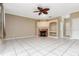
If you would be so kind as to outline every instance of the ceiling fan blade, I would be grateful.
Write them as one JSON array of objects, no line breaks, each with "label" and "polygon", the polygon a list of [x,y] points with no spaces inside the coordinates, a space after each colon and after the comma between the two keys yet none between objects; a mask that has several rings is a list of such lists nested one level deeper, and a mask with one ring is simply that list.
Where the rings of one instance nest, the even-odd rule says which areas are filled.
[{"label": "ceiling fan blade", "polygon": [[39,15],[43,14],[41,13],[40,11]]},{"label": "ceiling fan blade", "polygon": [[45,11],[51,10],[48,8],[44,8],[46,9],[42,9]]},{"label": "ceiling fan blade", "polygon": [[47,14],[49,13],[45,11],[45,12],[42,13]]},{"label": "ceiling fan blade", "polygon": [[36,12],[40,12],[38,11],[33,11]]},{"label": "ceiling fan blade", "polygon": [[38,7],[37,6],[38,10],[42,10],[44,8]]}]

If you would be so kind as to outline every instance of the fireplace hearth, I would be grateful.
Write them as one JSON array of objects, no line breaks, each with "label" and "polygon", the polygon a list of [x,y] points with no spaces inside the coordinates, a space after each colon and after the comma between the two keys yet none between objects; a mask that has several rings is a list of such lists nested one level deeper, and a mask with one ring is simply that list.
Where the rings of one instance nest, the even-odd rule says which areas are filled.
[{"label": "fireplace hearth", "polygon": [[39,36],[42,37],[47,37],[48,35],[48,29],[42,29],[40,30],[39,31]]}]

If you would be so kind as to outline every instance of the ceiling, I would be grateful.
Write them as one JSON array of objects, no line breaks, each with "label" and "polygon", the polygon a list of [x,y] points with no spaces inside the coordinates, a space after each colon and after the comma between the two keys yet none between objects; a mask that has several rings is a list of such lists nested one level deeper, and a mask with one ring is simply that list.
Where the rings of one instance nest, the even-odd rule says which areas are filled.
[{"label": "ceiling", "polygon": [[[44,19],[42,20],[50,19],[54,17],[61,16],[65,16],[73,12],[78,11],[79,11],[79,3],[39,3],[41,4],[35,3],[4,3],[5,12],[9,14],[11,14],[25,17],[33,18],[38,20],[39,19]],[[39,16],[38,13],[34,13],[33,11],[37,10],[38,5],[39,6],[47,8],[50,8],[49,12],[48,10],[48,15],[45,15],[43,14]]]}]

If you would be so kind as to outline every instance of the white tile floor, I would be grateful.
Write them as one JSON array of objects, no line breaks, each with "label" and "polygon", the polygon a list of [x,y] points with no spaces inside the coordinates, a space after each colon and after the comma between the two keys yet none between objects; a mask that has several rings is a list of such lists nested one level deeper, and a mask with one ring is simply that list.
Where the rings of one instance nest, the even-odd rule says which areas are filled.
[{"label": "white tile floor", "polygon": [[25,38],[27,39],[23,38],[25,39],[20,39],[10,40],[4,41],[3,45],[1,45],[3,49],[0,49],[0,56],[79,56],[79,40],[75,40],[65,39],[61,39],[47,38]]}]

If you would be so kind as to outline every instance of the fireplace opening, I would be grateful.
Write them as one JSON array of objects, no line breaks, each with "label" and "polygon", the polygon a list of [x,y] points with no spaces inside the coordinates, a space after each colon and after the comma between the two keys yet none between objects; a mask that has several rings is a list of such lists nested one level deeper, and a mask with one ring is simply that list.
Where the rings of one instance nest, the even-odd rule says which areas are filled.
[{"label": "fireplace opening", "polygon": [[39,30],[39,36],[42,37],[47,37],[48,35],[48,30],[46,29],[43,29]]}]

